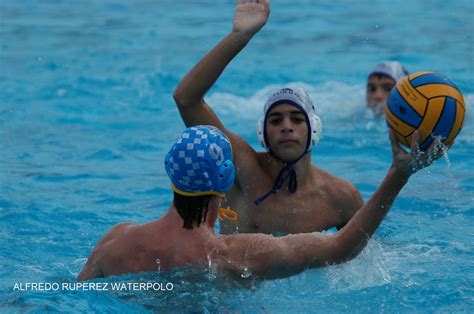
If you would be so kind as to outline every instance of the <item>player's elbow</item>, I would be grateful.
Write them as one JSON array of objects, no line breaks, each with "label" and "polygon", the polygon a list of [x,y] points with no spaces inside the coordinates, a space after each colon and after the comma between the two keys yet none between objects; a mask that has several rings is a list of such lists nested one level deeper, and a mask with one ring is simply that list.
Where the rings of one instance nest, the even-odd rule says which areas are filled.
[{"label": "player's elbow", "polygon": [[173,98],[177,106],[181,108],[192,106],[192,105],[197,103],[201,100],[197,99],[193,99],[196,97],[193,97],[182,88],[179,85],[174,92],[173,94]]},{"label": "player's elbow", "polygon": [[343,263],[351,260],[357,257],[363,250],[367,244],[368,238],[365,238],[359,241],[351,241],[345,238],[344,235],[337,235],[334,240],[333,251],[334,252],[333,257],[332,264],[338,264]]},{"label": "player's elbow", "polygon": [[177,87],[173,94],[173,98],[175,102],[178,107],[183,106],[184,102],[185,102],[185,98],[183,92],[179,89],[181,88]]}]

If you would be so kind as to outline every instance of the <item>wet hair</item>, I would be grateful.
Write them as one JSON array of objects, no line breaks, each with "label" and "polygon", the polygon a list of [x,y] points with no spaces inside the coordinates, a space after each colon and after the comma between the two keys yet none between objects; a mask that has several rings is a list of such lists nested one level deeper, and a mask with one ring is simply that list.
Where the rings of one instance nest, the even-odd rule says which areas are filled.
[{"label": "wet hair", "polygon": [[174,192],[174,198],[173,202],[179,214],[184,221],[183,228],[189,229],[193,229],[193,225],[199,227],[202,221],[205,221],[208,210],[208,206],[212,195],[192,196],[185,196]]}]

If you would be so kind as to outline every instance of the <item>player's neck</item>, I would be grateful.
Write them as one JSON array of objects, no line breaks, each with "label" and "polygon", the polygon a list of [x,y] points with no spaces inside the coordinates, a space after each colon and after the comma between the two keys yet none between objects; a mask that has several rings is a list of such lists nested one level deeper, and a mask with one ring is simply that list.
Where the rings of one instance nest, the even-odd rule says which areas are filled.
[{"label": "player's neck", "polygon": [[[296,173],[298,180],[298,182],[303,184],[311,172],[311,156],[309,152],[299,160],[299,161],[292,165],[292,166]],[[281,170],[285,165],[283,162],[267,153],[266,158],[267,166],[269,170],[270,176],[276,179]]]},{"label": "player's neck", "polygon": [[216,219],[208,212],[207,215],[206,221],[202,222],[199,227],[194,226],[193,229],[189,229],[183,228],[183,220],[173,203],[169,209],[167,213],[161,218],[162,222],[166,224],[171,226],[174,230],[180,233],[187,234],[195,234],[193,235],[201,234],[205,234],[207,237],[210,233],[214,234],[214,227]]}]

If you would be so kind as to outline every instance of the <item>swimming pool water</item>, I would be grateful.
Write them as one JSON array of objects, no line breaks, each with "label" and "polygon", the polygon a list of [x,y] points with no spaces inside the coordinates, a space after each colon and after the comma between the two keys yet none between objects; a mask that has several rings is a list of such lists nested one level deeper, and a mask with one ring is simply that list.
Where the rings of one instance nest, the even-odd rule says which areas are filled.
[{"label": "swimming pool water", "polygon": [[468,110],[464,127],[447,158],[411,178],[365,251],[357,259],[342,265],[310,270],[289,278],[262,282],[229,280],[210,272],[202,273],[186,268],[167,273],[152,273],[109,278],[98,282],[173,282],[174,291],[58,291],[54,292],[14,291],[14,283],[74,281],[94,245],[111,226],[122,221],[146,222],[164,214],[172,196],[163,165],[164,155],[183,126],[171,96],[174,89],[186,71],[230,30],[234,1],[80,1],[0,1],[0,305],[4,312],[81,311],[187,311],[210,312],[235,310],[249,312],[472,312],[474,308],[473,226],[474,174],[472,169],[474,78],[473,2],[469,0],[451,1],[392,1],[351,1],[343,4],[331,1],[272,1],[272,13],[268,24],[230,65],[206,98],[227,127],[259,149],[254,126],[262,111],[263,101],[270,91],[285,84],[304,84],[319,107],[324,126],[322,142],[312,153],[314,164],[354,183],[367,201],[383,178],[392,159],[384,120],[374,117],[364,107],[364,86],[367,73],[377,61],[399,59],[410,71],[432,70],[450,77],[464,93]]}]

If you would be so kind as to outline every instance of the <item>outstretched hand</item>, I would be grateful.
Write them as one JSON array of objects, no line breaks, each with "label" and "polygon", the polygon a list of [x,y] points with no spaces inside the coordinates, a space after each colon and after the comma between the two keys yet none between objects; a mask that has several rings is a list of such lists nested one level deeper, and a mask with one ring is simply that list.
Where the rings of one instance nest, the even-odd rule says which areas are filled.
[{"label": "outstretched hand", "polygon": [[410,153],[406,152],[401,146],[396,137],[393,130],[389,129],[390,140],[392,148],[393,158],[393,163],[392,165],[400,175],[406,178],[410,177],[411,175],[420,170],[431,165],[436,160],[440,158],[449,147],[445,147],[441,142],[440,136],[437,136],[427,151],[424,152],[419,150],[419,131],[417,130],[413,133]]},{"label": "outstretched hand", "polygon": [[268,19],[270,13],[270,9],[269,0],[238,0],[237,5],[234,16],[233,31],[240,33],[246,36],[251,37],[261,29],[266,23]]}]

